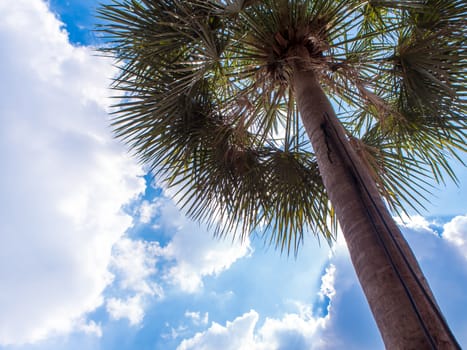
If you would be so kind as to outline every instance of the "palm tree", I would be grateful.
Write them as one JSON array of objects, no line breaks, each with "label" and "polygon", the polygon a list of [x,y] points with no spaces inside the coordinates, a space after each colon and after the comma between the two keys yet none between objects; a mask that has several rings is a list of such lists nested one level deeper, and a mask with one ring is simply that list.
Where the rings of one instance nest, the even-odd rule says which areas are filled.
[{"label": "palm tree", "polygon": [[120,94],[113,121],[114,131],[165,186],[176,189],[175,198],[192,218],[208,223],[217,236],[231,233],[241,239],[256,232],[281,250],[296,253],[307,231],[331,243],[336,234],[338,222],[347,243],[353,264],[387,349],[460,349],[441,312],[413,254],[390,214],[402,214],[408,208],[420,208],[429,191],[432,180],[443,183],[446,177],[457,180],[448,162],[465,149],[465,85],[466,51],[465,0],[249,0],[114,0],[100,9],[101,29],[109,44],[102,51],[118,59],[120,72],[113,86]]}]

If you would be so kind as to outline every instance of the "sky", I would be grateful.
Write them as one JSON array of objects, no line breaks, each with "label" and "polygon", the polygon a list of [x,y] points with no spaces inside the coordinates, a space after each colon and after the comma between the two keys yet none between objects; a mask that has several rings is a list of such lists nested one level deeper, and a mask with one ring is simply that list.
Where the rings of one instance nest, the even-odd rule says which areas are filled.
[{"label": "sky", "polygon": [[[207,228],[186,218],[111,133],[108,112],[110,79],[116,72],[110,60],[96,55],[95,46],[101,44],[93,30],[96,0],[0,0],[0,215],[0,350],[149,349],[263,350],[344,349],[374,350],[384,348],[352,267],[341,235],[332,250],[309,235],[296,258],[281,254],[258,239],[241,242],[213,239]],[[420,263],[449,324],[463,347],[467,347],[467,176],[465,168],[455,165],[462,186],[450,184],[437,190],[427,211],[405,220],[401,227]]]}]

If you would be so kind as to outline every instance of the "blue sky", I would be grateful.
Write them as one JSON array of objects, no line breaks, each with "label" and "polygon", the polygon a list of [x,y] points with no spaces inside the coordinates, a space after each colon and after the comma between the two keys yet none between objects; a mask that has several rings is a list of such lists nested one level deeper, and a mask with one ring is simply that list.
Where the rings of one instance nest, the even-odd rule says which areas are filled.
[{"label": "blue sky", "polygon": [[[382,343],[350,264],[344,244],[339,239],[332,251],[308,235],[297,259],[281,255],[258,240],[241,243],[213,240],[206,228],[185,218],[162,190],[148,180],[143,170],[112,137],[108,125],[108,84],[115,71],[110,60],[95,56],[96,35],[92,33],[95,0],[0,0],[0,123],[0,159],[1,165],[0,179],[0,350],[79,349],[345,349],[382,349]],[[461,344],[467,348],[467,210],[467,174],[465,168],[456,166],[462,184],[460,188],[450,185],[437,191],[424,216],[411,217],[402,227],[422,266],[446,317]]]}]

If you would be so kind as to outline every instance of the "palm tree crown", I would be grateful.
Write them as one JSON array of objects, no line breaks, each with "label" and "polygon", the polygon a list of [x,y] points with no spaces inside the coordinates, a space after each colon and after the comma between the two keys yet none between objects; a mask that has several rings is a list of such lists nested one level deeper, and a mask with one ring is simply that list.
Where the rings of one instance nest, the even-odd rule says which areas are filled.
[{"label": "palm tree crown", "polygon": [[113,124],[116,132],[167,186],[184,187],[179,198],[189,215],[214,225],[219,235],[239,227],[242,236],[254,231],[269,232],[271,242],[283,249],[297,249],[306,228],[321,234],[328,240],[335,234],[335,221],[319,173],[313,150],[303,132],[290,79],[291,63],[295,61],[316,73],[328,96],[334,100],[348,137],[376,182],[381,194],[394,209],[404,209],[404,204],[419,205],[432,175],[439,183],[445,174],[456,179],[447,161],[460,149],[464,150],[465,122],[463,105],[465,94],[465,26],[463,1],[442,0],[384,1],[339,0],[251,1],[179,1],[124,0],[102,7],[100,15],[106,21],[103,30],[111,43],[105,50],[120,59],[120,73],[113,86],[122,92],[125,100],[119,104]]}]

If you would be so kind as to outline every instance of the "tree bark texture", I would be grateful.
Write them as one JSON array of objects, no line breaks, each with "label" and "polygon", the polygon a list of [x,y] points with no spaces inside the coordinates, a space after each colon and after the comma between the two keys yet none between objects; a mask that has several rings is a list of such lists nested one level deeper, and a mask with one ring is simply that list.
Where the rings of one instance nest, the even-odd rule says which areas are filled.
[{"label": "tree bark texture", "polygon": [[379,194],[376,184],[360,159],[349,143],[344,130],[313,71],[302,68],[299,64],[293,64],[292,84],[302,120],[316,155],[321,175],[331,202],[334,208],[349,250],[352,262],[387,349],[421,350],[426,349],[456,349],[460,348],[442,317],[433,295],[411,250]]}]

